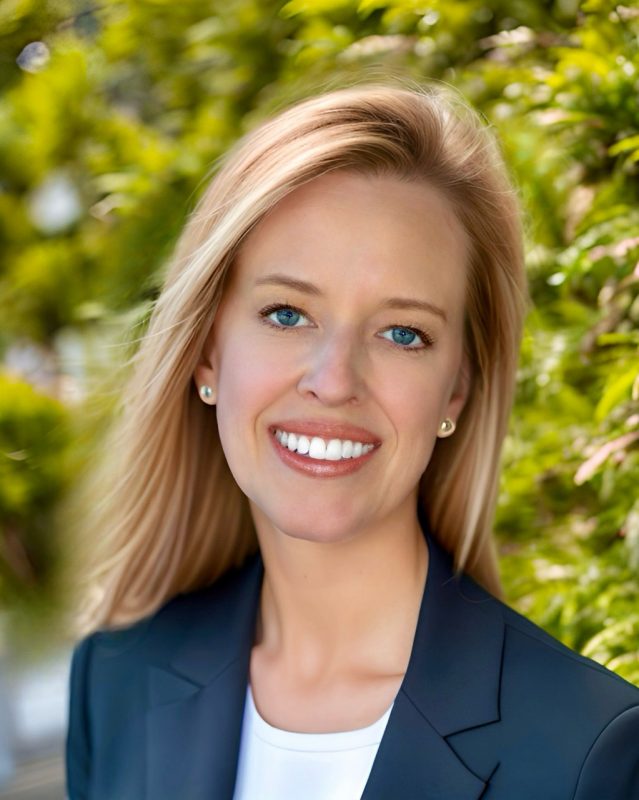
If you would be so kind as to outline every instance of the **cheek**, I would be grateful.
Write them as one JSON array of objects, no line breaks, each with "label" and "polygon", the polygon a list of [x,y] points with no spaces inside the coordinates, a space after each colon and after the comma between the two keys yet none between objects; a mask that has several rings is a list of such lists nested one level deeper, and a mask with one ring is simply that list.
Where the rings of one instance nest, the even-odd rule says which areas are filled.
[{"label": "cheek", "polygon": [[446,377],[441,370],[433,369],[432,363],[421,368],[398,369],[386,375],[386,379],[377,386],[383,386],[383,395],[378,394],[379,402],[383,404],[386,415],[394,428],[399,448],[397,455],[401,462],[402,469],[407,479],[416,481],[426,468],[437,440],[438,427],[443,418],[442,410],[446,402]]},{"label": "cheek", "polygon": [[398,368],[390,372],[386,370],[384,376],[378,378],[377,387],[383,387],[383,402],[389,416],[402,429],[413,429],[421,433],[430,426],[434,426],[442,404],[443,390],[441,376],[427,364],[418,364],[409,368]]},{"label": "cheek", "polygon": [[239,334],[225,342],[216,361],[218,378],[218,420],[231,421],[244,427],[248,423],[266,407],[285,378],[281,361],[273,348],[256,347],[255,340]]}]

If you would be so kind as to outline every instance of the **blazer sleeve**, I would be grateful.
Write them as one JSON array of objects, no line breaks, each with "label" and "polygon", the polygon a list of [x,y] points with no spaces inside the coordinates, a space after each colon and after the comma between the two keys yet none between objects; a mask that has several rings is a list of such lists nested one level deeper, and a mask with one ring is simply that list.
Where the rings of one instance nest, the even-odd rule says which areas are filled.
[{"label": "blazer sleeve", "polygon": [[573,800],[639,800],[639,704],[623,711],[606,726],[594,742],[583,764]]},{"label": "blazer sleeve", "polygon": [[73,652],[70,671],[69,686],[68,724],[65,755],[67,800],[86,800],[89,796],[89,788],[91,765],[91,747],[88,711],[88,678],[95,634],[91,634],[76,645]]}]

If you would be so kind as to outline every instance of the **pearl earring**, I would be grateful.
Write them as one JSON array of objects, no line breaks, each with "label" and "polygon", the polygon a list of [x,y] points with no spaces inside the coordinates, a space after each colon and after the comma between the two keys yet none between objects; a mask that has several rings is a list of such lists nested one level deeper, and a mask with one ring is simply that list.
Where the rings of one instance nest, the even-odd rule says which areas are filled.
[{"label": "pearl earring", "polygon": [[202,385],[199,390],[201,398],[206,402],[211,399],[213,395],[213,391],[211,387],[207,385]]},{"label": "pearl earring", "polygon": [[440,424],[439,428],[438,437],[443,438],[447,437],[453,434],[456,428],[455,422],[449,418],[447,418]]}]

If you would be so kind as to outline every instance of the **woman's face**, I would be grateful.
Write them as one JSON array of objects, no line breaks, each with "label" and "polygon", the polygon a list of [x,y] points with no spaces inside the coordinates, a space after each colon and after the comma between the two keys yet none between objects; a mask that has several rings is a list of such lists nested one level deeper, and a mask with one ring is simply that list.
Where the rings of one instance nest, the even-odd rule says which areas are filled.
[{"label": "woman's face", "polygon": [[[446,198],[427,184],[339,171],[319,178],[291,193],[249,234],[239,253],[195,374],[196,383],[213,386],[221,441],[230,469],[249,500],[258,531],[267,528],[297,538],[319,541],[345,540],[394,521],[415,519],[418,482],[431,457],[439,426],[446,416],[457,421],[467,393],[468,367],[463,356],[467,239]],[[350,456],[345,440],[365,442],[370,438],[375,447],[358,458],[356,445]],[[297,434],[295,439],[282,446],[275,435],[274,428]],[[392,298],[402,298],[405,307],[390,307]],[[322,439],[330,451],[325,454],[313,438]],[[308,288],[286,285],[286,280],[304,282]],[[336,428],[330,426],[356,426],[367,432]]]}]

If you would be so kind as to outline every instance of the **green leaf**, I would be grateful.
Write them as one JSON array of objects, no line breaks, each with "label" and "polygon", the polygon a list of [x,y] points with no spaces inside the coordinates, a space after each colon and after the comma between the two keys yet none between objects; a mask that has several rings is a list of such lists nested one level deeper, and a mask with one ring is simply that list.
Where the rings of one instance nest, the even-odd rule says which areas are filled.
[{"label": "green leaf", "polygon": [[639,149],[639,135],[635,135],[624,139],[609,147],[608,151],[609,155],[613,156],[630,150]]},{"label": "green leaf", "polygon": [[603,421],[613,408],[625,399],[630,399],[630,393],[634,382],[637,377],[638,371],[635,363],[631,368],[618,375],[607,382],[605,390],[595,410],[595,419],[599,422]]},{"label": "green leaf", "polygon": [[313,17],[349,9],[356,10],[356,4],[355,0],[289,0],[279,11],[280,16],[287,18],[299,16]]}]

